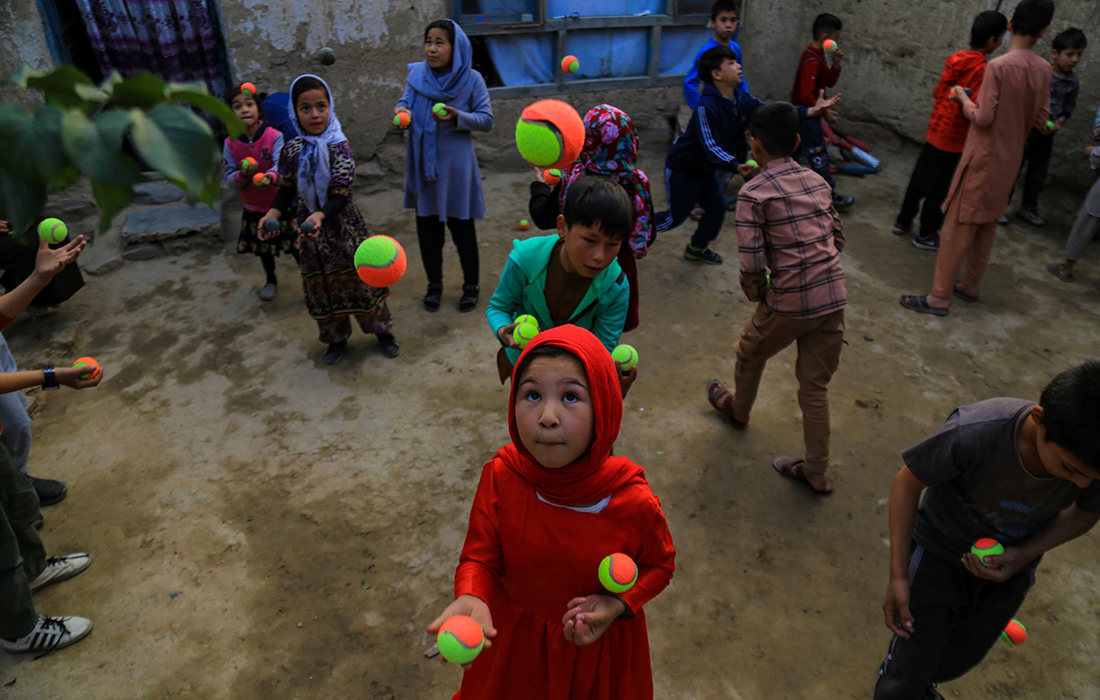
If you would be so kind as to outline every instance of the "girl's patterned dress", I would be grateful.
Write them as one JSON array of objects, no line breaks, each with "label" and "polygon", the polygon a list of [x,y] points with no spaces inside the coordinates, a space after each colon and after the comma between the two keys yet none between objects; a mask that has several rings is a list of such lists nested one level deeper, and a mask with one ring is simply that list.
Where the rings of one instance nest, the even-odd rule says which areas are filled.
[{"label": "girl's patterned dress", "polygon": [[[347,205],[333,216],[326,216],[317,238],[299,237],[299,261],[307,310],[319,325],[321,342],[330,343],[346,340],[351,334],[350,316],[355,316],[364,333],[378,334],[388,332],[393,327],[393,318],[385,301],[389,294],[389,288],[376,288],[365,284],[357,275],[354,263],[354,251],[369,235],[365,221],[352,199],[352,186],[355,174],[354,154],[346,141],[329,147],[331,179],[327,195],[347,197]],[[300,153],[304,142],[300,137],[291,140],[284,149],[280,163],[281,186],[297,189],[297,178]],[[296,199],[298,222],[304,221],[311,213],[298,193]]]}]

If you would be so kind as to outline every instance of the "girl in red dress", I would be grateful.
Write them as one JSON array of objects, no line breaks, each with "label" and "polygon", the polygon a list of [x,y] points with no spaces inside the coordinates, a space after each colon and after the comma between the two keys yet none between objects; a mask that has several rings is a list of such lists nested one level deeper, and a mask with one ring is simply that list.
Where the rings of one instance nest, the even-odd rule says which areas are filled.
[{"label": "girl in red dress", "polygon": [[[624,411],[617,372],[607,350],[589,331],[567,324],[542,332],[526,346],[514,369],[509,409],[510,443],[485,465],[472,506],[467,536],[455,578],[455,600],[427,629],[433,635],[451,615],[466,614],[481,624],[486,639],[484,651],[466,669],[457,699],[650,700],[653,690],[644,605],[668,585],[673,574],[675,552],[664,516],[640,466],[623,457],[610,456]],[[619,551],[632,557],[639,567],[635,586],[617,596],[601,589],[597,566],[605,556]]]}]

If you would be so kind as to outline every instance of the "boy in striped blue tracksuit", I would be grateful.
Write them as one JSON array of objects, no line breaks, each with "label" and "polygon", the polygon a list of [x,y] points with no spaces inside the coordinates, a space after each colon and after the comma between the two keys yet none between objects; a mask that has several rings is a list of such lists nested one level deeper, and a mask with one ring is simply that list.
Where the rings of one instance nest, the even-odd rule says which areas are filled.
[{"label": "boy in striped blue tracksuit", "polygon": [[[721,231],[726,211],[726,200],[718,171],[739,172],[748,180],[755,172],[755,167],[740,163],[733,154],[753,111],[763,103],[748,92],[737,90],[742,81],[741,67],[733,50],[727,46],[716,46],[704,52],[698,62],[698,76],[705,84],[700,100],[686,129],[674,142],[667,156],[665,174],[668,209],[654,214],[658,232],[667,231],[683,223],[697,201],[705,211],[684,253],[684,259],[720,265],[724,259],[708,247]],[[836,103],[838,98],[822,99],[811,109],[797,108],[802,119],[815,116]]]}]

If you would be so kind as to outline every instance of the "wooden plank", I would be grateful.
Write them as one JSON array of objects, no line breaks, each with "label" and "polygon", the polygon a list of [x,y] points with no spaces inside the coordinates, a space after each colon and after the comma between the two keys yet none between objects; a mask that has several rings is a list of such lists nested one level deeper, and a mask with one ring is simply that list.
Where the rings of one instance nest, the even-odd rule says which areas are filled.
[{"label": "wooden plank", "polygon": [[544,96],[576,92],[604,91],[618,89],[637,89],[681,85],[685,76],[681,75],[663,76],[654,79],[647,76],[620,78],[577,80],[563,84],[553,83],[489,88],[490,97],[495,99]]}]

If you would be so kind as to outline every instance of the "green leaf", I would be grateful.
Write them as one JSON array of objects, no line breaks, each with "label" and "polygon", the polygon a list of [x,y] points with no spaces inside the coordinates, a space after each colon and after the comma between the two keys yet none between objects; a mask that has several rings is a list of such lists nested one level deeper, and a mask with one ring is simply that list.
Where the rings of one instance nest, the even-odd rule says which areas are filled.
[{"label": "green leaf", "polygon": [[64,189],[76,183],[82,177],[82,173],[74,166],[70,165],[64,169],[48,183],[48,190],[51,192],[56,192]]},{"label": "green leaf", "polygon": [[45,184],[54,178],[70,164],[61,142],[61,121],[64,113],[54,105],[44,105],[37,110],[33,116],[18,108],[6,107],[0,109],[0,143],[5,144],[0,150],[0,168],[31,182]]},{"label": "green leaf", "polygon": [[164,102],[167,84],[162,78],[146,73],[142,73],[125,79],[114,85],[109,106],[124,108],[133,108],[150,109]]},{"label": "green leaf", "polygon": [[9,222],[13,233],[18,234],[28,227],[38,215],[45,202],[47,194],[47,189],[45,184],[25,180],[7,172],[0,171],[0,218]]},{"label": "green leaf", "polygon": [[76,94],[85,101],[96,103],[105,103],[110,98],[110,94],[96,87],[80,84],[76,84],[74,88]]},{"label": "green leaf", "polygon": [[99,89],[109,94],[113,94],[115,87],[123,81],[121,74],[116,70],[112,70],[110,74],[99,84]]},{"label": "green leaf", "polygon": [[130,113],[113,110],[102,112],[92,120],[78,110],[71,110],[64,115],[62,126],[62,139],[65,150],[77,168],[95,182],[110,186],[129,187],[144,178],[131,156],[122,151],[122,139],[131,122]]},{"label": "green leaf", "polygon": [[133,121],[132,138],[141,158],[172,180],[183,184],[183,189],[193,197],[198,196],[208,175],[221,159],[218,148],[209,125],[188,109],[170,105],[156,108],[147,115],[137,110],[130,111]]},{"label": "green leaf", "polygon": [[167,100],[175,100],[184,102],[213,116],[224,122],[232,138],[237,138],[244,132],[244,125],[228,105],[221,100],[204,92],[197,92],[189,90],[176,89],[169,92],[167,96]]},{"label": "green leaf", "polygon": [[18,71],[15,80],[23,89],[33,89],[41,92],[47,103],[55,104],[66,108],[79,108],[88,109],[92,107],[77,91],[77,86],[94,87],[94,82],[83,72],[71,65],[62,65],[47,73],[24,66]]},{"label": "green leaf", "polygon": [[132,194],[130,187],[120,187],[99,183],[92,181],[92,192],[100,212],[100,217],[98,231],[102,233],[109,229],[116,215],[129,204]]}]

